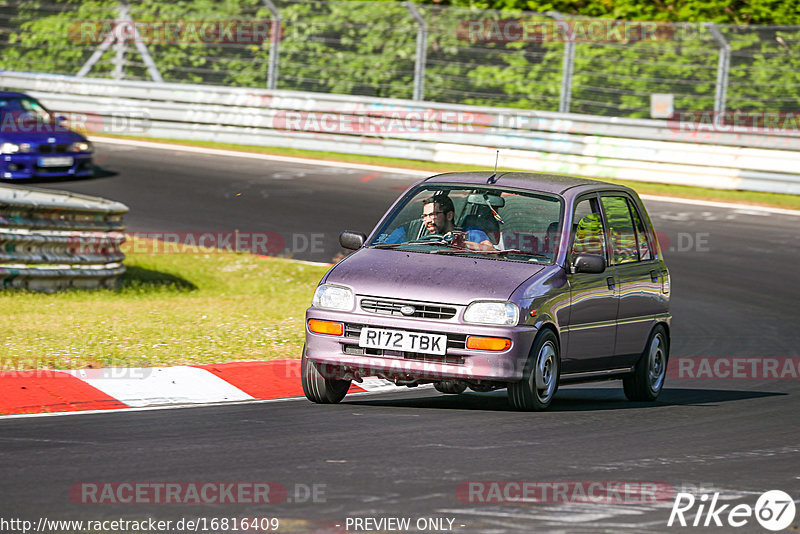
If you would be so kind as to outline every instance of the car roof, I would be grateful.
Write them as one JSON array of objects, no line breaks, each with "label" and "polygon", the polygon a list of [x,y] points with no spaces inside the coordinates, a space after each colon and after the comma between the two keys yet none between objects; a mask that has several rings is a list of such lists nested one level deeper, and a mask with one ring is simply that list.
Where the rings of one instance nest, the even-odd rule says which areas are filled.
[{"label": "car roof", "polygon": [[30,96],[23,93],[19,92],[0,91],[0,98],[7,97],[28,97]]},{"label": "car roof", "polygon": [[[572,197],[588,192],[600,190],[611,190],[633,192],[630,188],[616,184],[575,176],[545,173],[523,172],[498,172],[491,185],[503,186],[549,193]],[[472,172],[461,172],[445,173],[433,176],[424,181],[429,182],[456,183],[469,185],[488,184],[489,178],[495,174],[491,171]]]}]

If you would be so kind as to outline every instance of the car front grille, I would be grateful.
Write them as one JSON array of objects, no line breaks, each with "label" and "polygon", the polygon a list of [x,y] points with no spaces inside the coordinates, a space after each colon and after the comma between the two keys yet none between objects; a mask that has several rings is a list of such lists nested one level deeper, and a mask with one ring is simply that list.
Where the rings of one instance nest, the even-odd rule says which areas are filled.
[{"label": "car front grille", "polygon": [[[361,299],[361,309],[369,313],[394,316],[444,320],[453,318],[456,314],[456,308],[452,307],[435,304],[390,300],[383,300],[368,298]],[[414,308],[414,312],[408,315],[403,314],[400,309],[406,306],[410,306]]]},{"label": "car front grille", "polygon": [[67,153],[69,145],[65,144],[40,144],[39,147],[39,153],[43,154],[56,153]]}]

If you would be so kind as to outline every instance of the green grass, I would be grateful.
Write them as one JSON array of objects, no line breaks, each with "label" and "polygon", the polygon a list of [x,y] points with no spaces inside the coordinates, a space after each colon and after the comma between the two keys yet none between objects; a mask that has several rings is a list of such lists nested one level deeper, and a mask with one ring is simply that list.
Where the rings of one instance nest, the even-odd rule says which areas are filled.
[{"label": "green grass", "polygon": [[[454,171],[486,170],[486,168],[474,165],[441,163],[376,156],[368,156],[276,147],[265,147],[201,141],[192,141],[139,137],[107,136],[112,137],[152,141],[191,146],[196,146],[256,153],[299,157],[331,161],[378,165],[428,171],[432,173]],[[603,181],[625,185],[632,188],[641,194],[657,195],[774,207],[800,210],[800,195],[717,189],[610,179],[603,178]]]},{"label": "green grass", "polygon": [[304,311],[310,304],[314,288],[327,268],[280,259],[264,258],[244,253],[215,252],[206,254],[129,254],[125,261],[128,269],[118,289],[72,291],[50,294],[0,290],[0,339],[0,370],[39,369],[70,369],[96,367],[160,366],[294,358],[300,357],[304,334]]}]

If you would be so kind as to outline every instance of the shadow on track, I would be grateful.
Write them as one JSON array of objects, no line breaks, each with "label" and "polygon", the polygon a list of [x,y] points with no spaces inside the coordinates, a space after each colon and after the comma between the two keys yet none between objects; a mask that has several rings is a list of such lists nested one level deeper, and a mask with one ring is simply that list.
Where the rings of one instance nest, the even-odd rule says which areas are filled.
[{"label": "shadow on track", "polygon": [[[547,411],[551,412],[624,410],[662,408],[672,406],[706,406],[726,402],[765,397],[787,395],[783,393],[756,391],[695,389],[664,389],[656,402],[631,402],[626,399],[621,387],[608,388],[565,388],[559,390]],[[343,404],[354,405],[438,409],[496,411],[513,411],[508,403],[505,390],[484,394],[468,393],[460,395],[445,395],[430,391],[430,396],[404,399],[369,399],[345,398]]]}]

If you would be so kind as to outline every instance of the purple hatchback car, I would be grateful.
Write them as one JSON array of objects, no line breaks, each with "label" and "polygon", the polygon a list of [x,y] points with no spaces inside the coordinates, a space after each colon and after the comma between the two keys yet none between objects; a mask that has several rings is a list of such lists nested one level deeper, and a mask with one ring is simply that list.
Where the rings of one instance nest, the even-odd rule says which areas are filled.
[{"label": "purple hatchback car", "polygon": [[546,174],[472,172],[437,175],[417,183],[396,201],[369,236],[344,231],[339,238],[343,247],[357,251],[330,269],[319,284],[306,315],[306,343],[302,359],[302,384],[307,398],[320,404],[342,401],[352,382],[372,375],[411,387],[431,382],[441,393],[458,394],[468,388],[481,392],[507,388],[510,405],[519,410],[542,410],[548,407],[560,384],[621,378],[627,398],[639,401],[655,401],[664,385],[670,342],[670,278],[650,220],[637,194],[629,188],[582,178]]}]

